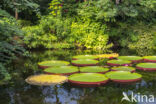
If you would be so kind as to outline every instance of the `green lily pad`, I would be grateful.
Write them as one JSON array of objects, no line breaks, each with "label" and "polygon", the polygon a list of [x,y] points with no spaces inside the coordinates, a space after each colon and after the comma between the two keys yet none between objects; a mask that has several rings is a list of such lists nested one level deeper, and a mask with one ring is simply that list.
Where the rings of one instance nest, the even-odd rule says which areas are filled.
[{"label": "green lily pad", "polygon": [[156,68],[156,63],[140,63],[136,65],[137,67],[146,68]]},{"label": "green lily pad", "polygon": [[124,60],[111,60],[107,61],[107,63],[118,64],[120,65],[125,64],[130,64],[131,62],[132,61]]},{"label": "green lily pad", "polygon": [[109,71],[109,69],[107,68],[102,67],[98,66],[88,66],[80,68],[80,72],[88,72],[92,73],[105,72]]},{"label": "green lily pad", "polygon": [[97,64],[99,62],[96,60],[90,60],[86,59],[82,59],[80,60],[72,60],[72,63],[79,64]]},{"label": "green lily pad", "polygon": [[113,67],[110,69],[117,71],[131,71],[129,72],[135,71],[135,68],[126,66],[119,66],[117,67]]},{"label": "green lily pad", "polygon": [[143,58],[139,56],[119,56],[118,59],[131,61],[136,60],[142,60]]},{"label": "green lily pad", "polygon": [[52,66],[65,66],[71,64],[69,62],[65,61],[51,60],[52,61],[47,61],[39,62],[38,65],[41,66],[51,67]]},{"label": "green lily pad", "polygon": [[45,69],[44,72],[49,73],[58,74],[62,74],[71,73],[78,72],[78,70],[79,72],[78,67],[70,66],[58,66],[56,67],[50,67]]},{"label": "green lily pad", "polygon": [[73,56],[73,59],[97,59],[98,57],[94,55],[76,55],[78,56]]},{"label": "green lily pad", "polygon": [[105,81],[109,79],[103,74],[93,73],[77,73],[79,74],[74,74],[70,76],[69,77],[68,79],[73,81],[86,82],[96,82]]},{"label": "green lily pad", "polygon": [[144,56],[143,58],[145,59],[152,60],[156,60],[156,56]]},{"label": "green lily pad", "polygon": [[142,78],[142,75],[141,75],[137,73],[133,73],[125,71],[114,71],[106,73],[106,76],[112,80],[130,80]]}]

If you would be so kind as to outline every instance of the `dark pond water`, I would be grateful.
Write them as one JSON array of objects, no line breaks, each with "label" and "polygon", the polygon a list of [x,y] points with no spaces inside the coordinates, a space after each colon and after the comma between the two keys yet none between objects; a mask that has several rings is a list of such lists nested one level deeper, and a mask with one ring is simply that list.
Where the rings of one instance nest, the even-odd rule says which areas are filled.
[{"label": "dark pond water", "polygon": [[[29,58],[22,58],[15,61],[13,65],[10,65],[12,73],[12,75],[11,73],[12,79],[9,84],[4,85],[0,87],[0,104],[156,104],[156,73],[150,73],[152,72],[147,73],[138,71],[137,72],[143,75],[143,80],[140,82],[133,84],[129,85],[125,85],[113,83],[108,83],[107,85],[95,88],[80,88],[72,86],[68,83],[62,84],[64,85],[50,86],[35,86],[27,84],[24,80],[29,76],[35,74],[42,73],[42,70],[38,69],[37,65],[37,61],[38,62],[45,60],[53,59],[64,60],[70,61],[72,56],[74,55],[81,54],[96,54],[100,52],[94,52],[86,50],[85,51],[77,50],[49,50],[47,51],[37,51],[31,52],[31,57]],[[128,50],[124,49],[126,50],[115,51],[115,52],[119,52],[120,55],[153,55],[154,53],[155,52],[146,50],[138,51],[132,51]],[[130,99],[132,97],[132,93],[137,96],[136,97],[142,101],[138,102],[132,102],[126,101],[120,102],[123,97],[123,92],[127,94]],[[154,102],[152,102],[153,100],[150,100],[152,94],[152,96],[154,96]],[[142,98],[143,95],[146,95],[146,97]]]}]

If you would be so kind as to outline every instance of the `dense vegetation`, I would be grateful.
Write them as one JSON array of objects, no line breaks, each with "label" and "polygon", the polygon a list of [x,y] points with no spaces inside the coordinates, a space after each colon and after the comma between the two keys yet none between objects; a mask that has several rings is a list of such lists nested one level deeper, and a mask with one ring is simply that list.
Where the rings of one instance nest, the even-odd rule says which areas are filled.
[{"label": "dense vegetation", "polygon": [[31,49],[42,48],[46,49],[61,48],[74,48],[100,50],[105,51],[109,51],[112,47],[119,48],[140,49],[145,50],[156,49],[156,0],[92,0],[30,0],[1,0],[0,3],[0,57],[1,55],[0,64],[0,74],[3,75],[0,79],[4,79],[8,80],[10,77],[8,70],[7,65],[13,61],[17,56],[25,54],[25,48]]}]

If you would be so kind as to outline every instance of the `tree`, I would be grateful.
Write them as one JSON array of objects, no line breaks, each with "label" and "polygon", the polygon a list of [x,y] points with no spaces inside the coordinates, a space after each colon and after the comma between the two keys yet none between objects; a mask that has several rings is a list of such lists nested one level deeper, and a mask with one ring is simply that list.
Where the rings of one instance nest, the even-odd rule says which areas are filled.
[{"label": "tree", "polygon": [[9,11],[9,13],[11,8],[12,12],[13,10],[15,14],[15,18],[18,19],[18,17],[19,13],[27,9],[28,10],[34,11],[34,12],[38,11],[38,9],[39,5],[35,3],[31,0],[4,0],[0,1],[2,5],[2,7],[1,8]]}]

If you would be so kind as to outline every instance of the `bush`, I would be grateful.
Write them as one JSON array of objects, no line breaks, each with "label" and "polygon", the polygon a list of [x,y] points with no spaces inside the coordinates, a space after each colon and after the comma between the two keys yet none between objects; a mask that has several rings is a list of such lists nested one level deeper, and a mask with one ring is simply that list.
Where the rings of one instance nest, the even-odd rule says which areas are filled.
[{"label": "bush", "polygon": [[62,20],[58,18],[52,17],[54,16],[48,15],[50,16],[42,17],[42,19],[41,19],[39,24],[35,26],[31,26],[25,27],[21,30],[23,30],[25,35],[24,39],[24,43],[30,48],[37,48],[41,47],[48,48],[54,48],[53,44],[57,42],[60,42],[61,40],[62,44],[64,40],[68,35],[70,31],[70,29],[68,29],[70,26],[70,21],[66,20]]},{"label": "bush", "polygon": [[0,58],[1,56],[0,61],[0,76],[2,75],[5,81],[10,79],[10,76],[8,71],[7,71],[8,69],[7,65],[12,62],[16,57],[17,59],[17,55],[23,55],[25,52],[25,50],[21,44],[20,41],[21,40],[20,37],[22,37],[23,33],[22,32],[18,26],[16,20],[12,17],[6,12],[0,9],[0,37],[1,35],[0,40]]},{"label": "bush", "polygon": [[71,26],[71,33],[69,37],[68,37],[69,42],[74,43],[75,43],[80,47],[84,47],[88,49],[101,50],[106,50],[110,48],[111,46],[112,48],[112,44],[108,44],[108,40],[109,38],[107,34],[105,33],[106,27],[106,25],[102,25],[99,23],[92,22],[92,24],[90,21],[87,21],[83,22],[73,22]]}]

